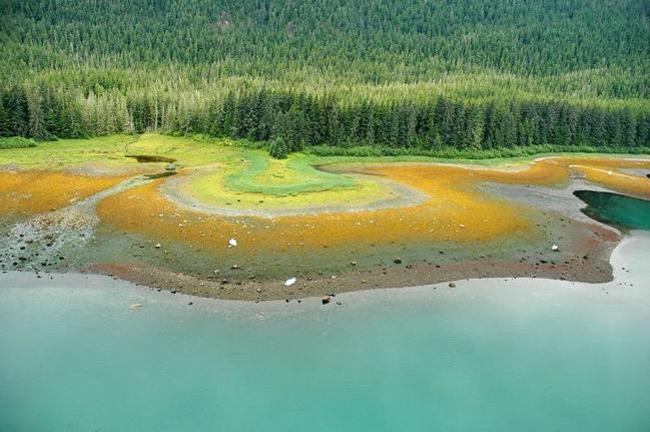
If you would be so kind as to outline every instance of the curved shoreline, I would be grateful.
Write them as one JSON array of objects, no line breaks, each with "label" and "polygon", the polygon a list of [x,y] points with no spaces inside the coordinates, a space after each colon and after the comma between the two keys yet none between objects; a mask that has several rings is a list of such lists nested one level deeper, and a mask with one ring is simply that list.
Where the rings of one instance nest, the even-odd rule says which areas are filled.
[{"label": "curved shoreline", "polygon": [[[356,208],[289,209],[282,213],[231,211],[223,217],[206,217],[191,199],[181,204],[164,195],[170,184],[179,195],[183,181],[191,180],[192,173],[155,181],[143,187],[109,196],[120,187],[104,190],[89,198],[106,230],[93,234],[98,240],[75,257],[75,253],[50,269],[71,269],[106,274],[158,288],[207,297],[261,301],[301,298],[355,290],[410,286],[475,277],[537,277],[601,283],[611,278],[610,253],[622,236],[618,230],[589,219],[579,211],[584,204],[570,193],[577,188],[602,189],[572,174],[573,159],[562,163],[530,164],[514,169],[452,164],[403,162],[329,165],[316,167],[388,183],[397,197]],[[260,224],[252,219],[232,220],[226,216],[247,216],[267,218],[305,215]],[[649,159],[634,159],[638,164],[611,160],[611,167],[648,166]],[[27,254],[16,249],[23,243],[15,243],[12,254],[2,257],[9,268],[16,257]],[[283,280],[297,275],[298,281],[293,287],[286,287]],[[227,248],[230,236],[238,238],[240,247]],[[41,266],[40,258],[29,257],[36,262],[16,268]],[[596,168],[607,167],[607,159],[594,162]],[[344,215],[344,213],[368,211],[368,215]],[[561,252],[551,251],[551,244],[560,244]],[[405,200],[399,192],[416,194]],[[371,213],[382,208],[398,210]],[[569,187],[559,186],[566,177]],[[621,176],[616,186],[629,179]],[[427,201],[427,205],[411,208],[416,204]]]},{"label": "curved shoreline", "polygon": [[[228,312],[234,314],[250,310],[282,313],[286,313],[289,306],[295,312],[311,310],[322,307],[320,294],[309,295],[291,300],[302,300],[287,302],[283,298],[272,299],[258,303],[243,299],[208,297],[180,291],[178,297],[168,291],[163,291],[155,295],[156,288],[125,279],[120,279],[113,276],[76,272],[54,273],[45,273],[50,278],[33,279],[29,272],[20,271],[0,272],[0,291],[4,281],[10,281],[12,287],[23,283],[31,287],[35,284],[49,284],[48,279],[55,279],[60,286],[60,279],[71,279],[74,283],[95,286],[105,284],[101,289],[114,285],[142,295],[150,296],[149,300],[161,299],[166,302],[176,298],[178,306],[186,305],[186,299],[192,300],[199,309],[204,311],[213,310],[223,313]],[[372,288],[362,288],[339,293],[336,298],[344,300],[346,305],[350,305],[351,299],[369,301],[373,299],[389,298],[397,301],[401,298],[406,298],[432,292],[436,288],[450,292],[461,292],[465,288],[475,286],[480,283],[501,280],[500,276],[479,278],[460,278],[453,280],[457,286],[452,287],[447,284],[436,282],[420,285],[412,285],[400,287]],[[629,244],[641,241],[650,242],[650,234],[642,231],[632,231],[630,235],[623,237],[617,246],[612,250],[610,262],[613,268],[613,277],[605,281],[588,283],[585,288],[594,286],[592,292],[601,292],[608,295],[610,290],[621,287],[631,287],[626,264],[621,257]],[[522,283],[526,281],[546,280],[548,278],[515,277],[506,278],[504,282],[513,282],[518,279]],[[582,285],[582,281],[555,281],[566,284],[566,288],[573,290],[576,284]],[[557,290],[565,288],[556,286]],[[233,311],[232,306],[238,306]],[[164,297],[157,297],[162,293]]]}]

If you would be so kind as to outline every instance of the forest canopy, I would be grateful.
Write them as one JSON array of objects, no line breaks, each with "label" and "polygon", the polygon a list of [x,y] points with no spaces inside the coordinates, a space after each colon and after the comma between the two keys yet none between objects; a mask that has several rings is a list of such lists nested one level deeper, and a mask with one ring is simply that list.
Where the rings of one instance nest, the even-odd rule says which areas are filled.
[{"label": "forest canopy", "polygon": [[465,0],[330,0],[132,1],[7,0],[0,3],[0,135],[32,137],[38,140],[152,130],[185,134],[200,133],[261,141],[281,138],[290,151],[313,146],[351,147],[356,146],[427,151],[449,148],[476,150],[545,145],[560,149],[570,146],[637,149],[649,146],[650,114],[650,3],[643,0],[602,1],[500,0],[483,1]]}]

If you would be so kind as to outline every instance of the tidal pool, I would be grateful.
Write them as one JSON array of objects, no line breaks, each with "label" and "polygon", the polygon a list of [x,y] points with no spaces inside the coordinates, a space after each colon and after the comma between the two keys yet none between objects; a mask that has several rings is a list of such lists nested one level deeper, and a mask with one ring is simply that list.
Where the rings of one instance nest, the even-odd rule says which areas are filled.
[{"label": "tidal pool", "polygon": [[[633,231],[614,252],[615,281],[607,284],[588,284],[534,279],[458,281],[453,289],[445,284],[402,289],[355,292],[336,296],[342,304],[321,305],[319,299],[258,304],[195,298],[158,292],[105,277],[68,274],[38,279],[31,273],[0,274],[0,430],[15,431],[307,431],[455,430],[470,431],[524,430],[529,431],[650,431],[650,269],[647,265],[650,233]],[[135,303],[143,304],[139,311],[128,307]]]},{"label": "tidal pool", "polygon": [[650,230],[650,201],[609,192],[585,190],[581,190],[573,193],[579,198],[588,205],[583,211],[587,215],[592,218],[608,224],[615,225],[629,229],[639,229]]}]

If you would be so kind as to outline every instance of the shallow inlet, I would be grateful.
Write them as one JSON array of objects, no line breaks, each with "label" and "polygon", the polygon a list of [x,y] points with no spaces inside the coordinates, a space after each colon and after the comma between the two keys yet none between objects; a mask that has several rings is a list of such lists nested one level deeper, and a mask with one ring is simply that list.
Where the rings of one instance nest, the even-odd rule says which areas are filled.
[{"label": "shallow inlet", "polygon": [[[646,261],[650,243],[649,233],[633,232],[614,253],[615,282],[598,285],[534,279],[458,281],[456,289],[444,285],[343,294],[336,297],[343,305],[321,306],[319,299],[305,299],[300,303],[271,302],[260,304],[203,299],[160,293],[104,277],[68,274],[39,279],[28,273],[0,274],[0,428],[4,430],[52,431],[119,430],[123,431],[232,430],[357,430],[479,430],[483,431],[528,430],[647,431],[650,426],[650,361],[650,271]],[[139,311],[128,307],[135,302],[144,305]]]},{"label": "shallow inlet", "polygon": [[609,192],[583,190],[574,192],[575,195],[588,205],[582,211],[588,216],[604,223],[617,226],[626,229],[639,229],[650,230],[650,201],[645,200]]}]

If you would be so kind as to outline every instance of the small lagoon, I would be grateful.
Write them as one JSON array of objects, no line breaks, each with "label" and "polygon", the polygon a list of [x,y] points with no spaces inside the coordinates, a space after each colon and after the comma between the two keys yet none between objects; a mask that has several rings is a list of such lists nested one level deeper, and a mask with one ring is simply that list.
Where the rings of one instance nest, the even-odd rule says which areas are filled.
[{"label": "small lagoon", "polygon": [[637,229],[650,230],[650,201],[609,192],[586,190],[580,190],[573,193],[588,206],[582,210],[587,216],[607,224],[618,226],[624,229]]}]

